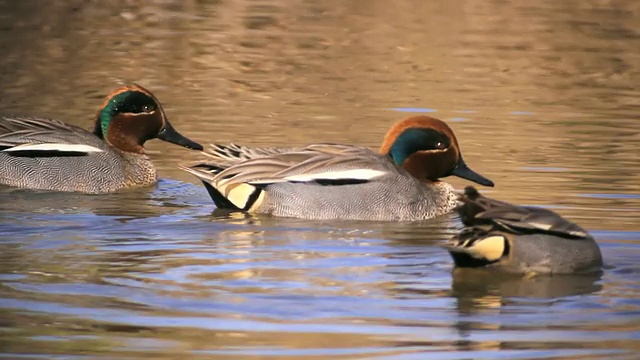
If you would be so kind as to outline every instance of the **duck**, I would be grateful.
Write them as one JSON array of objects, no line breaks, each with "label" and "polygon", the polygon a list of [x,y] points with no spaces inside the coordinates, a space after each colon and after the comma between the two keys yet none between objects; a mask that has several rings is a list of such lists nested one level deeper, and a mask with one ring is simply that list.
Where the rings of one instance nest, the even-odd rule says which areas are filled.
[{"label": "duck", "polygon": [[107,96],[97,113],[92,131],[54,119],[28,116],[0,116],[0,184],[24,189],[95,194],[109,193],[128,188],[149,186],[156,183],[157,177],[155,168],[145,152],[144,145],[147,140],[157,138],[193,150],[203,150],[203,146],[183,136],[173,128],[157,98],[148,90],[137,84],[131,84],[116,89]]},{"label": "duck", "polygon": [[218,209],[249,213],[314,220],[344,219],[348,220],[409,221],[430,219],[453,210],[458,203],[454,187],[438,179],[453,175],[487,186],[494,186],[493,182],[470,169],[463,160],[456,137],[450,127],[441,120],[426,116],[414,116],[395,123],[386,134],[379,151],[363,146],[329,143],[318,143],[297,147],[248,147],[235,144],[211,144],[204,153],[205,159],[179,167],[201,180]]},{"label": "duck", "polygon": [[521,275],[594,273],[600,271],[603,264],[601,251],[595,239],[584,229],[553,211],[535,206],[520,206],[482,196],[473,186],[468,186],[459,197],[461,204],[457,209],[464,228],[443,245],[449,252],[456,268],[480,268]]}]

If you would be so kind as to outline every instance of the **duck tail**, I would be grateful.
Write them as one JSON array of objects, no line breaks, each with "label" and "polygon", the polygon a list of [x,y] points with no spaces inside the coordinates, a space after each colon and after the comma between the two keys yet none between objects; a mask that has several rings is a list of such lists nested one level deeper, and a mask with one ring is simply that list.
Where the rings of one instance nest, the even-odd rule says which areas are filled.
[{"label": "duck tail", "polygon": [[250,211],[261,204],[264,197],[264,187],[269,184],[256,184],[244,183],[228,184],[216,178],[217,174],[225,169],[212,164],[198,162],[187,166],[183,165],[179,165],[180,168],[190,173],[200,179],[214,203],[220,209],[236,211]]}]

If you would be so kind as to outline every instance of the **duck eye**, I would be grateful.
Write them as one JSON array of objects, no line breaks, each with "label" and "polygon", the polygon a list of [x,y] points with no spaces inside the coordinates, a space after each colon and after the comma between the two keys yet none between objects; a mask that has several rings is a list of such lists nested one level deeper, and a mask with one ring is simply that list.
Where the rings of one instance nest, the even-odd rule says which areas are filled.
[{"label": "duck eye", "polygon": [[443,150],[447,148],[446,144],[442,142],[437,142],[435,146],[436,146],[436,149]]},{"label": "duck eye", "polygon": [[145,112],[151,112],[156,108],[152,105],[143,105],[142,107],[142,111]]}]

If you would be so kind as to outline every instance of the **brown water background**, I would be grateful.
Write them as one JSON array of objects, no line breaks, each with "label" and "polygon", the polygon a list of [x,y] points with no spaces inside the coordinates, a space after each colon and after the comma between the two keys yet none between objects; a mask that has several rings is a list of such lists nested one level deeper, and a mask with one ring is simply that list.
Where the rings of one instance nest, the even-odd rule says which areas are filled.
[{"label": "brown water background", "polygon": [[[594,234],[603,249],[607,267],[603,277],[511,280],[477,275],[452,276],[449,256],[438,245],[460,225],[454,216],[416,223],[322,222],[267,218],[213,217],[213,204],[199,183],[175,166],[200,155],[156,140],[147,144],[162,179],[157,187],[101,196],[0,190],[0,356],[4,358],[200,358],[503,359],[639,358],[640,318],[640,61],[640,1],[338,1],[268,0],[258,1],[0,1],[0,112],[49,116],[89,128],[102,98],[122,81],[135,81],[155,92],[173,124],[182,134],[201,142],[233,142],[251,145],[286,145],[328,141],[377,146],[393,121],[420,112],[446,120],[457,134],[466,162],[498,185],[486,193],[511,202],[547,206],[575,220]],[[447,180],[460,189],[468,182],[453,178]]]}]

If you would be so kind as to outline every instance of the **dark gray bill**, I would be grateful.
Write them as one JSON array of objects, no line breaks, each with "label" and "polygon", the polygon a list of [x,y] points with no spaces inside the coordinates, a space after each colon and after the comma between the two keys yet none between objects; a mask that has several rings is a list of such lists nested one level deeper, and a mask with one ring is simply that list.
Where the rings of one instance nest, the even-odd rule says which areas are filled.
[{"label": "dark gray bill", "polygon": [[493,187],[494,183],[490,180],[475,172],[468,167],[461,156],[456,166],[451,173],[451,174],[459,177],[476,183],[485,186]]},{"label": "dark gray bill", "polygon": [[203,146],[185,137],[176,131],[167,120],[163,129],[158,133],[157,138],[178,145],[191,149],[203,151]]}]

